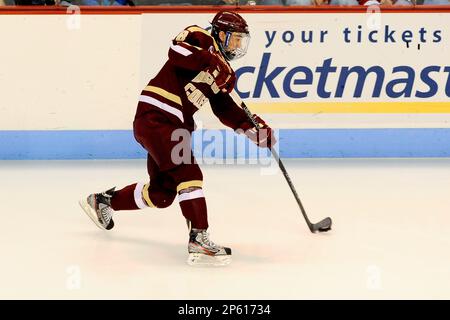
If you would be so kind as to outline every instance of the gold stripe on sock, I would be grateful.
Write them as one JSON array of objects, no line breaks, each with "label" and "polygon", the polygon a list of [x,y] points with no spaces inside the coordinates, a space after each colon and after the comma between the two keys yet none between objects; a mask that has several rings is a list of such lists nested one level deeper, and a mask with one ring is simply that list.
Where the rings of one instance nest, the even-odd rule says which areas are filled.
[{"label": "gold stripe on sock", "polygon": [[154,205],[149,196],[149,192],[148,191],[150,184],[148,183],[149,184],[145,184],[143,189],[142,192],[142,196],[145,201],[149,207],[156,208],[156,205]]},{"label": "gold stripe on sock", "polygon": [[201,180],[190,180],[192,181],[188,181],[180,183],[177,187],[177,192],[179,192],[181,190],[191,187],[202,187],[203,181]]}]

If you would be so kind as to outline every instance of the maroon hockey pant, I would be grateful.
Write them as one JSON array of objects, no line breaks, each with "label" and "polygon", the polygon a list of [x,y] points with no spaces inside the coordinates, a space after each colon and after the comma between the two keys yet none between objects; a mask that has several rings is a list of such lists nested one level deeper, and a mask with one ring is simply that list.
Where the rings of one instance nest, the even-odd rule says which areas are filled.
[{"label": "maroon hockey pant", "polygon": [[[134,133],[136,140],[148,151],[147,162],[147,169],[149,176],[149,183],[135,183],[115,192],[110,204],[115,211],[142,209],[148,207],[165,208],[171,205],[177,195],[183,216],[191,222],[193,228],[204,229],[208,228],[206,203],[202,189],[202,173],[192,153],[190,135],[179,131],[184,138],[188,137],[188,140],[184,139],[182,143],[184,148],[180,148],[180,141],[171,141],[174,130],[184,130],[169,120],[166,115],[157,111],[153,111],[135,119],[134,124]],[[182,151],[172,154],[174,148]],[[180,163],[180,158],[185,160]]]}]

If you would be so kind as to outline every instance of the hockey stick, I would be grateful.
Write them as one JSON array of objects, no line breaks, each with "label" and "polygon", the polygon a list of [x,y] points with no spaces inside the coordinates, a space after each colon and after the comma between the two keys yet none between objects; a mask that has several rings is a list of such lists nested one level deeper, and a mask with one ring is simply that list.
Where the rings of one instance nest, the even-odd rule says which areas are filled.
[{"label": "hockey stick", "polygon": [[[325,232],[331,230],[332,222],[330,217],[325,218],[317,223],[311,223],[301,202],[297,192],[278,154],[274,148],[270,148],[272,155],[277,162],[295,198],[305,220],[311,232],[314,233],[318,231],[321,232]],[[236,103],[242,107],[249,119],[255,127],[258,132],[260,128],[258,124],[253,115],[244,102],[240,98],[234,89],[230,94],[233,99]]]}]

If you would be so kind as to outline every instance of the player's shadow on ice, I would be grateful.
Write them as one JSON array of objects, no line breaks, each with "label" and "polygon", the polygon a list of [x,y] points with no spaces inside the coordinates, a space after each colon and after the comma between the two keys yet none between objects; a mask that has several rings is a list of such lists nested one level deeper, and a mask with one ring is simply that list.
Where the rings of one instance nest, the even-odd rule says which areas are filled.
[{"label": "player's shadow on ice", "polygon": [[[178,264],[187,260],[187,243],[173,244],[153,239],[132,237],[108,232],[97,232],[83,232],[83,235],[92,239],[100,242],[103,247],[108,244],[109,250],[113,253],[115,244],[126,244],[126,247],[119,250],[126,250],[126,254],[139,260],[146,264],[153,265],[159,265]],[[233,246],[233,259],[236,263],[243,264],[255,264],[273,262],[268,252],[264,253],[264,246],[262,246],[255,251],[245,247],[241,248]]]},{"label": "player's shadow on ice", "polygon": [[120,249],[123,254],[128,255],[142,261],[146,264],[157,265],[166,265],[169,263],[173,263],[183,261],[187,259],[187,244],[176,244],[145,238],[138,238],[104,232],[84,232],[85,235],[99,241],[104,245],[109,244],[110,250],[113,251],[113,247],[117,244],[126,245]]}]

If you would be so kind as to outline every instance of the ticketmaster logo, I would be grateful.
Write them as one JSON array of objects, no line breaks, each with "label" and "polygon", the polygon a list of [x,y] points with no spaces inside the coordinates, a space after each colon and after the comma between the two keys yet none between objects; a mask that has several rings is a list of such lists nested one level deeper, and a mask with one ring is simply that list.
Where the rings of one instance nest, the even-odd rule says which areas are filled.
[{"label": "ticketmaster logo", "polygon": [[[404,65],[396,66],[390,69],[377,65],[366,67],[357,65],[351,66],[338,66],[333,63],[333,58],[324,59],[322,64],[312,69],[310,67],[301,65],[290,68],[283,66],[271,66],[271,53],[267,52],[263,54],[258,68],[251,66],[244,66],[236,70],[238,81],[235,89],[242,98],[260,98],[263,90],[267,90],[271,98],[280,98],[283,94],[290,98],[301,99],[316,95],[322,99],[337,98],[342,98],[344,94],[354,98],[361,98],[364,90],[366,97],[379,98],[383,96],[391,98],[430,98],[438,94],[444,94],[450,98],[450,66],[444,66],[432,65],[419,69],[415,67]],[[246,78],[251,77],[253,81],[247,81],[255,86],[245,86],[239,80],[244,74]],[[356,77],[356,83],[349,80]]]}]

